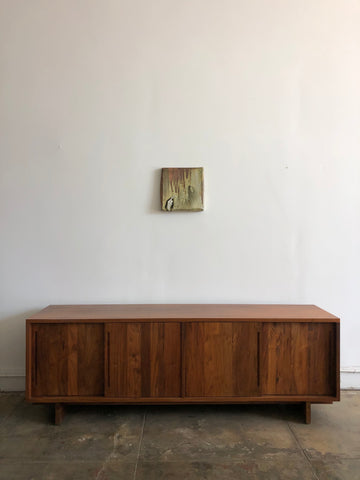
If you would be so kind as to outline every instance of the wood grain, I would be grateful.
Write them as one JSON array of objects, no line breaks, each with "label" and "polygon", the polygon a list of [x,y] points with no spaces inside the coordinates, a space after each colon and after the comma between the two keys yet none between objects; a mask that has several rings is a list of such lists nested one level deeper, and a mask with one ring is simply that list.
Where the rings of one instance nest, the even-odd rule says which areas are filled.
[{"label": "wood grain", "polygon": [[179,305],[175,304],[169,305],[163,304],[159,305],[155,304],[150,305],[141,304],[137,305],[50,305],[28,319],[32,321],[66,321],[73,322],[77,320],[89,322],[93,321],[120,320],[127,321],[131,320],[152,321],[188,321],[205,320],[209,321],[234,320],[241,321],[256,320],[266,322],[285,321],[309,322],[313,321],[320,322],[324,321],[339,322],[339,318],[313,305],[262,305],[228,304],[224,305],[218,304],[197,304]]},{"label": "wood grain", "polygon": [[313,404],[330,404],[337,400],[333,396],[305,395],[257,395],[253,396],[230,397],[228,396],[206,397],[138,397],[84,396],[72,397],[68,396],[50,397],[41,396],[30,399],[35,403],[41,403],[52,404],[57,402],[72,404],[105,404],[114,405],[149,404],[160,405],[171,404],[175,405],[198,404],[270,404],[293,403],[300,404],[308,401]]},{"label": "wood grain", "polygon": [[67,332],[67,327],[58,323],[57,325],[39,325],[33,328],[33,359],[34,357],[32,376],[32,391],[35,396],[40,396],[44,395],[51,396],[59,396],[68,394],[67,384],[68,382],[68,364],[66,352]]},{"label": "wood grain", "polygon": [[65,414],[65,409],[63,404],[57,403],[54,406],[54,424],[58,426],[59,424],[60,426],[62,422]]},{"label": "wood grain", "polygon": [[97,305],[67,306],[50,306],[27,320],[26,325],[26,399],[35,403],[144,404],[257,403],[303,403],[307,421],[310,421],[310,403],[330,403],[340,399],[340,324],[338,318],[312,305]]},{"label": "wood grain", "polygon": [[154,322],[150,324],[136,323],[112,323],[106,324],[106,334],[108,341],[106,352],[107,360],[106,379],[105,396],[126,397],[165,397],[180,396],[181,390],[181,359],[180,324],[176,323],[169,324]]},{"label": "wood grain", "polygon": [[32,326],[30,322],[26,322],[26,388],[25,397],[28,402],[33,395],[32,388],[33,369],[34,355],[34,344],[32,332]]},{"label": "wood grain", "polygon": [[185,375],[185,396],[190,397],[230,396],[253,395],[259,392],[258,377],[258,337],[259,327],[258,323],[217,322],[213,323],[204,322],[200,323],[187,323],[185,327],[184,342],[185,346],[184,353]]},{"label": "wood grain", "polygon": [[32,392],[34,396],[85,395],[103,395],[104,389],[103,385],[104,369],[103,365],[104,355],[103,324],[63,324],[48,324],[34,325],[31,332],[32,338]]},{"label": "wood grain", "polygon": [[78,371],[77,391],[74,395],[104,395],[104,328],[103,324],[77,324],[78,334],[77,355]]},{"label": "wood grain", "polygon": [[336,326],[332,324],[272,323],[264,323],[262,330],[263,334],[262,367],[263,374],[262,383],[262,394],[291,395],[336,395],[336,371],[335,364],[332,358],[333,343],[336,337]]}]

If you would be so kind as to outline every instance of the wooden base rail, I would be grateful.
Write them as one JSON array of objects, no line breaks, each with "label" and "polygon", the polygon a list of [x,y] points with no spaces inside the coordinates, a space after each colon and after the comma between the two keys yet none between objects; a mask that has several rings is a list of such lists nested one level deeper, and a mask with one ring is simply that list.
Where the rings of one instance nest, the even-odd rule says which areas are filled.
[{"label": "wooden base rail", "polygon": [[27,319],[27,361],[26,398],[29,402],[55,404],[55,423],[60,424],[64,415],[64,403],[159,404],[230,403],[303,403],[306,423],[311,422],[311,403],[331,403],[340,399],[339,365],[340,319],[313,305],[57,305],[53,305]]}]

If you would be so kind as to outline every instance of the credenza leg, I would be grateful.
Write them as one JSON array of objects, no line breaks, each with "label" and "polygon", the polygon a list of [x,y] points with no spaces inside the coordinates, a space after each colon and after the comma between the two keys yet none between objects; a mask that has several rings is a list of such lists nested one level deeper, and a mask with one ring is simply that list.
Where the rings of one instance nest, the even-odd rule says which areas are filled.
[{"label": "credenza leg", "polygon": [[55,404],[54,413],[55,413],[54,417],[54,421],[55,425],[59,425],[62,423],[64,416],[65,411],[64,406],[63,404],[57,403]]},{"label": "credenza leg", "polygon": [[310,424],[311,422],[311,403],[309,402],[305,402],[304,404],[305,422],[306,424]]}]

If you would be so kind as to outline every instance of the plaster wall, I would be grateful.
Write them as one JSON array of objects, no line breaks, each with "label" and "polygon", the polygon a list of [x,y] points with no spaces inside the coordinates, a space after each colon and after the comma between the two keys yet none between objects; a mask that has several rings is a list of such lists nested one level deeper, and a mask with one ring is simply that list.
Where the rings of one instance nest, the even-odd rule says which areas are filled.
[{"label": "plaster wall", "polygon": [[[25,317],[51,303],[313,303],[341,317],[341,364],[352,387],[360,385],[360,272],[360,0],[181,0],[61,0],[0,0],[0,378],[4,389],[23,388]],[[204,166],[206,211],[199,213],[161,213],[159,195],[160,167]]]}]

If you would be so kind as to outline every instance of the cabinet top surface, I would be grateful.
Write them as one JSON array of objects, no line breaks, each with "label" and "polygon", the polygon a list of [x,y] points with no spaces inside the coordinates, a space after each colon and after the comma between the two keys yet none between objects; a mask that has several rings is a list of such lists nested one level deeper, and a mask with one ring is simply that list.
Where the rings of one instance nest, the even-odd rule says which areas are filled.
[{"label": "cabinet top surface", "polygon": [[29,321],[73,321],[96,320],[164,320],[168,319],[189,320],[215,319],[224,320],[272,320],[317,321],[338,322],[339,318],[314,305],[302,305],[228,304],[124,304],[118,305],[104,304],[102,305],[50,305],[39,312],[29,317]]}]

